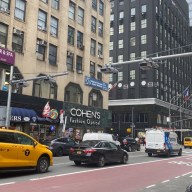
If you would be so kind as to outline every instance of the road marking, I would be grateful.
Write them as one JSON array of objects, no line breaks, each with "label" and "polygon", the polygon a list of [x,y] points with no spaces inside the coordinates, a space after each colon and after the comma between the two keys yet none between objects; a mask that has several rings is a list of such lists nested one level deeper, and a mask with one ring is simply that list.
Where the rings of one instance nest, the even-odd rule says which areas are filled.
[{"label": "road marking", "polygon": [[157,185],[149,185],[151,186],[147,186],[146,188],[150,188],[155,186]]},{"label": "road marking", "polygon": [[15,184],[17,182],[10,182],[8,183],[4,183],[0,184],[0,186],[6,185]]},{"label": "road marking", "polygon": [[182,176],[178,176],[174,178],[176,178],[176,179],[181,177]]},{"label": "road marking", "polygon": [[192,175],[190,176],[191,178],[192,176]]},{"label": "road marking", "polygon": [[73,162],[66,162],[68,163],[63,163],[53,164],[54,166],[67,164],[71,164]]},{"label": "road marking", "polygon": [[171,180],[166,180],[161,183],[164,183],[169,182]]},{"label": "road marking", "polygon": [[187,175],[192,174],[192,172],[188,172],[190,173],[183,174],[182,176],[186,176]]}]

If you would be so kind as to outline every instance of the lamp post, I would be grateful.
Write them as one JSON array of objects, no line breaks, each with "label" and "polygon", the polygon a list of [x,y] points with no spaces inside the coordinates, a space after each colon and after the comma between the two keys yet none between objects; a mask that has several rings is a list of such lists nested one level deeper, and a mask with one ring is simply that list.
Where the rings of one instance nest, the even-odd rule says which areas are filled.
[{"label": "lamp post", "polygon": [[132,125],[131,123],[132,131],[132,136],[134,139],[134,128],[135,126],[133,121],[134,119],[133,115],[135,114],[133,114],[134,108],[133,106],[132,109]]},{"label": "lamp post", "polygon": [[10,113],[11,113],[10,109],[11,101],[12,85],[16,84],[25,83],[28,81],[38,80],[40,79],[47,80],[53,82],[53,81],[55,82],[54,78],[53,77],[61,76],[66,75],[69,73],[67,72],[60,73],[53,75],[48,75],[42,76],[26,79],[13,80],[13,66],[11,66],[10,71],[10,79],[9,83],[8,96],[7,103],[6,120],[5,125],[7,129],[10,125]]}]

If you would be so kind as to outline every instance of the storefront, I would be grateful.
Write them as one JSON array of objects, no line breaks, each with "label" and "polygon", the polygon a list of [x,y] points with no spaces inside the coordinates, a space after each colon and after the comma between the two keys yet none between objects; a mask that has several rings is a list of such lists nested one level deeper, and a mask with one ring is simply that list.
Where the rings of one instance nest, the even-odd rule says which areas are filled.
[{"label": "storefront", "polygon": [[81,140],[84,133],[89,132],[106,132],[106,129],[111,126],[111,112],[107,110],[98,108],[92,107],[76,104],[68,103],[64,103],[63,111],[63,115],[61,119],[63,118],[63,123],[60,128],[62,134],[66,136],[70,136],[78,140]]}]

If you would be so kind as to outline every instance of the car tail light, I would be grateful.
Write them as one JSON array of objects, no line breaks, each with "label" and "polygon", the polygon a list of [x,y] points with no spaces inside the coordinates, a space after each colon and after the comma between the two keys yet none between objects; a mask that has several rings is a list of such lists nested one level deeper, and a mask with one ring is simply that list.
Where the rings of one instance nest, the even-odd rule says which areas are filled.
[{"label": "car tail light", "polygon": [[72,148],[70,148],[70,153],[73,153],[75,150]]},{"label": "car tail light", "polygon": [[93,149],[87,149],[82,151],[86,154],[90,153],[90,154],[95,152],[97,150]]}]

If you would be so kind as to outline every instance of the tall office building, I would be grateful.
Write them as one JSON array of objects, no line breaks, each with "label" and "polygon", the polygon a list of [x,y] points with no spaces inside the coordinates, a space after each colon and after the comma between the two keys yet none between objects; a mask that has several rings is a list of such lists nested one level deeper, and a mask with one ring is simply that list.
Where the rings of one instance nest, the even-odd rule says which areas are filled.
[{"label": "tall office building", "polygon": [[[113,114],[113,125],[109,132],[119,133],[121,135],[131,134],[135,136],[140,132],[145,132],[145,128],[149,128],[154,126],[167,128],[169,127],[181,129],[186,128],[191,128],[191,107],[189,98],[184,100],[183,96],[191,92],[192,69],[190,57],[174,57],[156,61],[155,62],[160,67],[149,70],[142,70],[139,63],[133,60],[149,59],[150,63],[152,58],[179,54],[191,51],[191,42],[189,26],[188,3],[184,0],[150,0],[146,1],[132,0],[128,1],[124,0],[111,0],[110,35],[110,63],[120,63],[125,62],[125,64],[115,66],[120,70],[117,74],[110,75],[110,83],[112,88],[109,95],[109,108]],[[125,61],[133,61],[133,63],[127,65]],[[168,122],[171,116],[171,123]]]},{"label": "tall office building", "polygon": [[192,0],[187,0],[187,1],[189,5],[189,23],[191,27],[192,25]]},{"label": "tall office building", "polygon": [[[0,85],[1,89],[0,94],[0,124],[4,126],[7,100],[7,94],[9,87],[10,69],[10,65],[14,65],[14,71],[13,76],[14,80],[25,79],[33,79],[33,81],[26,81],[29,85],[24,88],[26,82],[21,82],[12,86],[11,113],[10,117],[11,125],[29,133],[34,136],[39,136],[43,139],[49,136],[56,136],[58,130],[62,131],[67,130],[81,136],[84,132],[95,131],[102,131],[109,126],[108,117],[110,118],[108,107],[108,78],[100,73],[100,69],[104,63],[108,62],[109,55],[108,51],[109,37],[109,31],[110,5],[109,1],[97,0],[86,1],[84,0],[35,0],[31,1],[21,0],[0,0]],[[56,74],[67,71],[68,75],[56,77],[55,81],[43,80],[38,78],[46,75],[50,76]],[[42,112],[46,110],[47,114]]]}]

